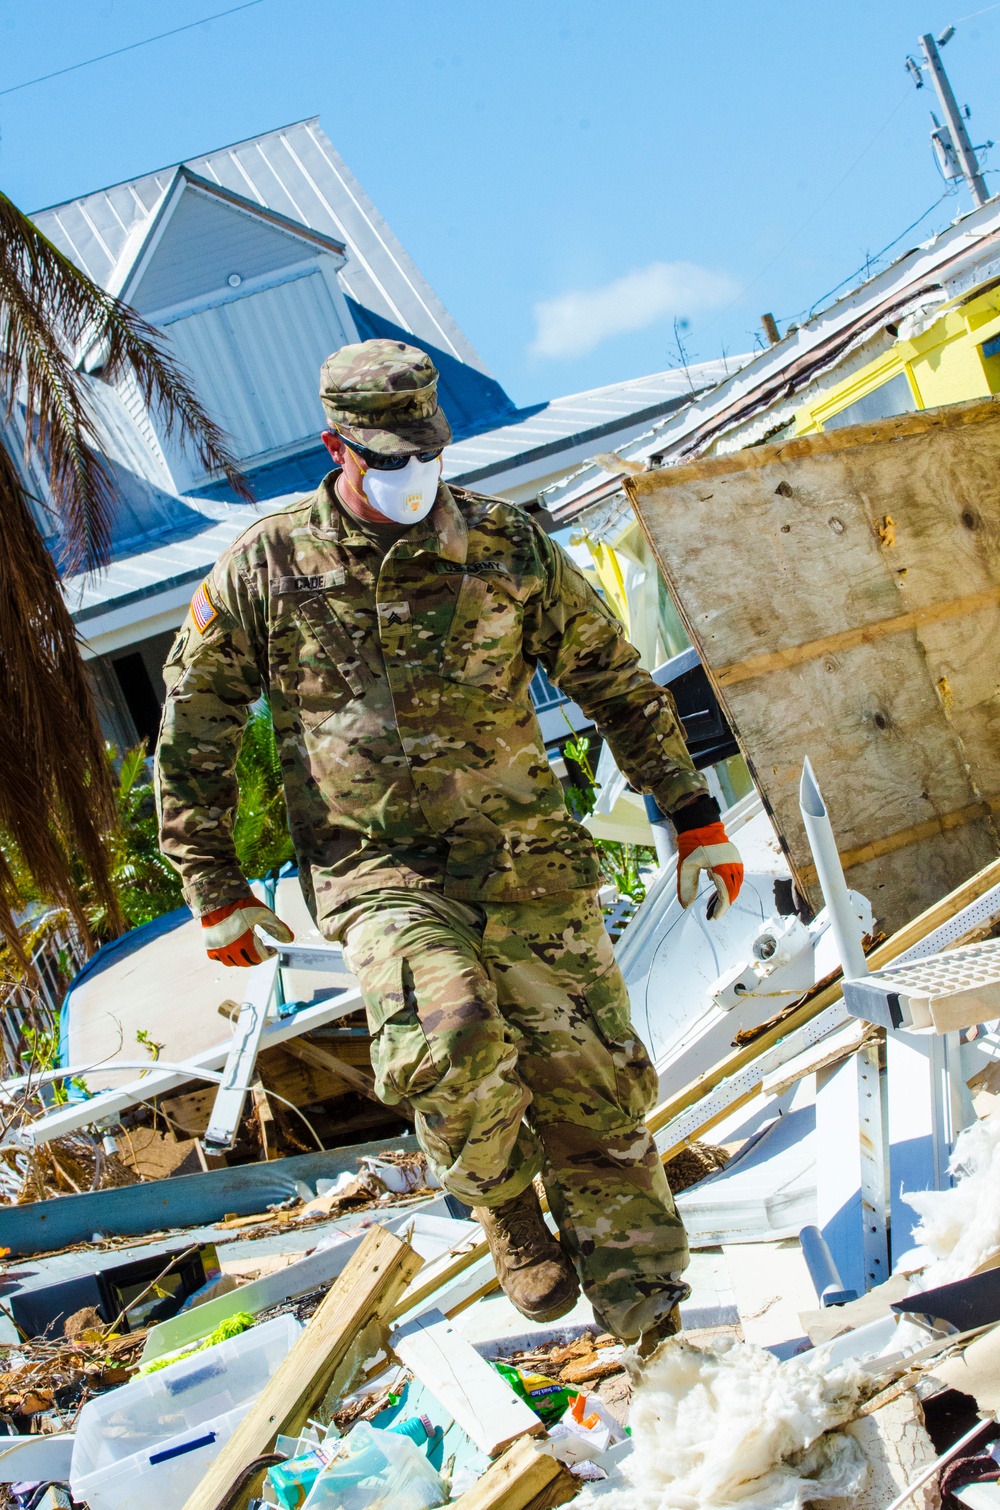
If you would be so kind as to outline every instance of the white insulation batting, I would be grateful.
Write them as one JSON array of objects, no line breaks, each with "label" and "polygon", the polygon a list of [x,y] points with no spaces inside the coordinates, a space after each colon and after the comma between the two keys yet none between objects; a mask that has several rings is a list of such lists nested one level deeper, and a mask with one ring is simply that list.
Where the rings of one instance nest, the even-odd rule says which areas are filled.
[{"label": "white insulation batting", "polygon": [[1000,1116],[990,1116],[963,1130],[956,1140],[948,1171],[957,1179],[954,1187],[945,1190],[904,1193],[903,1199],[916,1210],[922,1220],[913,1230],[913,1242],[928,1250],[936,1259],[920,1276],[920,1289],[928,1289],[967,1277],[1000,1249]]},{"label": "white insulation batting", "polygon": [[633,1452],[622,1464],[625,1486],[584,1491],[574,1504],[596,1510],[709,1510],[732,1506],[756,1510],[796,1510],[809,1500],[856,1496],[864,1486],[868,1468],[859,1444],[837,1429],[853,1416],[864,1377],[853,1363],[832,1369],[820,1349],[780,1362],[767,1350],[725,1339],[701,1348],[672,1338],[651,1357],[635,1389],[630,1410]]}]

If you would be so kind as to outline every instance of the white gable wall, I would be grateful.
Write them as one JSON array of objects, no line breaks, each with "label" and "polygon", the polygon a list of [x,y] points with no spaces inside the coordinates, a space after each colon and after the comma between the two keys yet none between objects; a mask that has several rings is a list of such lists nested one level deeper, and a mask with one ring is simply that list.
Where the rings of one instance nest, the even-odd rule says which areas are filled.
[{"label": "white gable wall", "polygon": [[[326,356],[355,337],[345,330],[325,278],[319,270],[172,322],[167,328],[178,357],[195,376],[202,401],[231,434],[237,454],[245,461],[271,456],[319,434],[325,423],[319,399],[319,370]],[[175,451],[170,463],[181,487],[201,482],[196,465]]]},{"label": "white gable wall", "polygon": [[229,290],[228,278],[235,274],[245,281],[281,270],[311,254],[306,241],[186,185],[163,233],[151,253],[139,277],[129,288],[128,299],[142,314],[155,319],[157,313],[216,291]]}]

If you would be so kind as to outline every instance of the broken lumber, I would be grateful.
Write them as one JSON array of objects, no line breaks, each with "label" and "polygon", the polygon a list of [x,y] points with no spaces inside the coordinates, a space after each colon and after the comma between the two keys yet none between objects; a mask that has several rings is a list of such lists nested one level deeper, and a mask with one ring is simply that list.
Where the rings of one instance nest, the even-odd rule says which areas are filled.
[{"label": "broken lumber", "polygon": [[390,1335],[389,1344],[396,1356],[427,1387],[477,1447],[493,1458],[520,1437],[545,1434],[542,1421],[438,1309],[432,1309],[412,1319]]},{"label": "broken lumber", "polygon": [[374,1076],[350,1064],[330,1051],[303,1038],[287,1040],[283,1046],[285,1051],[309,1066],[325,1071],[338,1077],[353,1089],[372,1100],[378,1101],[374,1088]]},{"label": "broken lumber", "polygon": [[452,1510],[540,1510],[563,1504],[575,1497],[583,1485],[552,1455],[551,1448],[531,1437],[522,1437],[489,1467],[474,1484],[452,1505]]},{"label": "broken lumber", "polygon": [[[373,1226],[250,1411],[237,1428],[186,1503],[184,1510],[215,1510],[229,1499],[230,1489],[254,1460],[270,1452],[278,1434],[297,1436],[315,1407],[322,1399],[357,1335],[374,1321],[382,1318],[424,1262],[418,1254],[407,1244],[383,1228]],[[250,1483],[245,1485],[232,1509],[249,1499]]]}]

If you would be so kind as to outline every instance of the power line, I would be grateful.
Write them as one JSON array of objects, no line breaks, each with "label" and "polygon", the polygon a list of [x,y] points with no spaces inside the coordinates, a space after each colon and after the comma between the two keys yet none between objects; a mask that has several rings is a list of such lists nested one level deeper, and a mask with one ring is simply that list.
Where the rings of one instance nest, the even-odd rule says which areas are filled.
[{"label": "power line", "polygon": [[230,15],[262,4],[265,0],[245,0],[242,4],[130,44],[0,90],[0,98],[56,78],[152,44]]},{"label": "power line", "polygon": [[956,190],[946,190],[935,202],[878,253],[866,259],[866,263],[816,300],[809,309],[792,318],[801,318],[803,313],[808,320],[825,301],[862,273],[869,273],[885,255],[934,211],[946,199],[955,195]]}]

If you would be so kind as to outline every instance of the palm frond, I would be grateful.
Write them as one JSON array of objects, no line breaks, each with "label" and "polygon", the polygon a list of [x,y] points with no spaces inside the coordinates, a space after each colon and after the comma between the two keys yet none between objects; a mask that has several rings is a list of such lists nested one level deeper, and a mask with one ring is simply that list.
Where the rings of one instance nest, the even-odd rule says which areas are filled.
[{"label": "palm frond", "polygon": [[[0,512],[4,541],[0,555],[0,821],[8,849],[0,848],[0,930],[24,970],[28,969],[14,917],[27,891],[20,879],[26,871],[38,896],[64,905],[88,939],[88,915],[107,937],[126,926],[113,875],[117,813],[115,785],[73,625],[62,595],[58,571],[39,530],[26,482],[4,439],[0,438]],[[62,566],[68,571],[92,570],[108,562],[117,500],[114,479],[101,454],[101,440],[90,399],[92,382],[77,365],[85,352],[99,346],[109,382],[133,379],[143,400],[197,457],[207,472],[222,473],[240,498],[253,499],[222,431],[200,403],[188,378],[169,353],[161,334],[126,305],[89,280],[5,195],[0,194],[0,383],[6,390],[0,409],[6,435],[22,426],[25,467],[36,464],[48,477],[48,504],[59,530]],[[176,886],[158,854],[143,877]],[[139,788],[139,769],[129,766],[127,801]],[[141,883],[123,911],[141,909]]]},{"label": "palm frond", "polygon": [[241,499],[254,500],[223,432],[201,404],[187,375],[169,353],[162,334],[130,307],[93,283],[5,196],[0,193],[0,313],[3,319],[0,371],[7,387],[7,419],[23,407],[26,451],[40,456],[47,472],[52,506],[60,524],[66,569],[94,569],[108,560],[115,503],[114,482],[100,454],[100,440],[88,400],[88,379],[75,364],[85,350],[100,346],[109,383],[132,376],[145,403],[191,448],[206,471],[222,473]]},{"label": "palm frond", "polygon": [[[90,936],[73,873],[73,860],[87,873],[114,923],[120,926],[121,915],[109,877],[102,835],[115,823],[115,805],[102,738],[73,623],[61,593],[57,569],[40,536],[24,484],[9,454],[0,446],[0,515],[3,521],[3,548],[0,552],[0,804],[0,829],[10,837],[41,895],[66,907],[85,937]],[[14,914],[24,900],[10,859],[0,849],[0,931],[24,965]]]}]

